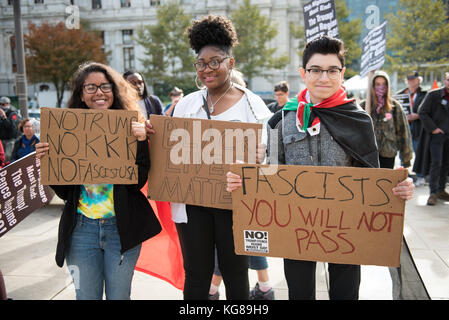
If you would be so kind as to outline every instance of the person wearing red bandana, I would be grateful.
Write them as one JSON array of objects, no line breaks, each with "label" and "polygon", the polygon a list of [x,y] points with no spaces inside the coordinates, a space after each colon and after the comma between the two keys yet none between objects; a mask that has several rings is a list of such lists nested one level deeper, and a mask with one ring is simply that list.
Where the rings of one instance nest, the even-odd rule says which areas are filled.
[{"label": "person wearing red bandana", "polygon": [[[341,40],[323,36],[307,44],[303,52],[303,66],[299,72],[307,87],[295,98],[290,100],[283,109],[275,113],[268,123],[268,137],[267,162],[292,165],[337,166],[379,167],[378,152],[371,117],[352,99],[348,99],[342,85],[345,69],[344,46]],[[289,293],[289,299],[293,300],[316,299],[315,284],[316,262],[284,259],[284,271]],[[360,276],[360,265],[329,264],[330,289],[329,294],[330,299],[356,300],[359,296]],[[394,194],[404,199],[412,199],[414,186],[411,178],[407,178],[393,189]],[[232,191],[241,186],[241,177],[229,172],[227,176],[227,190]],[[278,147],[273,151],[273,145]]]}]

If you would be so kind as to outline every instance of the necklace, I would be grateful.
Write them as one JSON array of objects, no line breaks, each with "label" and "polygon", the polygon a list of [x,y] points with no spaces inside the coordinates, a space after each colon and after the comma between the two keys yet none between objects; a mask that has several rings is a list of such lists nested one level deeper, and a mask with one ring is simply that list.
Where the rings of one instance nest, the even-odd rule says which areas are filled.
[{"label": "necklace", "polygon": [[208,91],[207,93],[208,99],[209,100],[211,105],[209,109],[210,113],[213,113],[214,111],[214,106],[216,106],[219,101],[227,94],[233,85],[233,84],[231,81],[230,84],[226,91],[225,91],[213,104],[211,96]]}]

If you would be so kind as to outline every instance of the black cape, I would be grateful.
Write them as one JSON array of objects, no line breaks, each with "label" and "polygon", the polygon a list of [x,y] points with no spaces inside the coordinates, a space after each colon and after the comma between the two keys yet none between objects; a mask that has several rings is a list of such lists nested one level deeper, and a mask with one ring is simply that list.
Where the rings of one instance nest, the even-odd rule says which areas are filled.
[{"label": "black cape", "polygon": [[[324,124],[332,136],[342,148],[364,167],[379,168],[379,159],[378,150],[371,118],[362,108],[358,107],[356,103],[352,102],[330,108],[312,108],[310,124],[316,116]],[[282,120],[282,112],[297,112],[292,110],[288,111],[280,110],[273,115],[267,124],[273,129],[278,122]]]}]

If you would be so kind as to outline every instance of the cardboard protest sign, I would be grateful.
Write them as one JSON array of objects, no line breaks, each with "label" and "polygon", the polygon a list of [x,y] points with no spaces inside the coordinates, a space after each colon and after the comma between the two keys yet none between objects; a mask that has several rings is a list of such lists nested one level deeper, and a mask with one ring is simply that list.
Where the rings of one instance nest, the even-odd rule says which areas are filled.
[{"label": "cardboard protest sign", "polygon": [[137,147],[137,139],[131,134],[131,123],[138,120],[137,111],[112,110],[74,109],[41,108],[41,141],[49,143],[49,154],[41,158],[41,183],[46,185],[107,183],[114,184],[137,184],[137,167],[135,163]]},{"label": "cardboard protest sign", "polygon": [[337,20],[334,0],[313,0],[303,5],[304,22],[306,38],[307,43],[318,38],[323,35],[327,35],[334,38],[338,38],[338,24]]},{"label": "cardboard protest sign", "polygon": [[368,34],[363,38],[362,45],[361,67],[360,76],[363,77],[371,71],[379,69],[382,67],[385,61],[386,43],[386,31],[387,21],[385,21],[377,27],[370,30]]},{"label": "cardboard protest sign", "polygon": [[151,165],[148,184],[148,195],[152,200],[167,201],[227,209],[232,209],[231,195],[226,190],[226,174],[229,164],[239,160],[249,163],[255,163],[256,147],[261,136],[262,124],[170,117],[151,115],[150,120],[156,132],[150,138],[150,153]]},{"label": "cardboard protest sign", "polygon": [[407,94],[398,94],[391,96],[395,99],[400,103],[404,111],[405,115],[409,115],[411,112],[411,102],[410,104],[411,99],[410,94],[406,93]]},{"label": "cardboard protest sign", "polygon": [[34,211],[50,202],[54,195],[53,191],[47,186],[41,185],[39,181],[40,171],[40,165],[39,161],[35,156],[34,152],[18,160],[5,167],[0,169],[0,238]]},{"label": "cardboard protest sign", "polygon": [[242,187],[232,192],[233,212],[233,228],[236,254],[280,257],[292,259],[338,263],[389,266],[399,266],[402,241],[405,201],[393,195],[391,189],[407,177],[407,170],[373,169],[369,168],[327,167],[279,165],[275,174],[265,176],[264,171],[268,166],[242,164],[230,165],[231,171],[241,176],[243,183]]}]

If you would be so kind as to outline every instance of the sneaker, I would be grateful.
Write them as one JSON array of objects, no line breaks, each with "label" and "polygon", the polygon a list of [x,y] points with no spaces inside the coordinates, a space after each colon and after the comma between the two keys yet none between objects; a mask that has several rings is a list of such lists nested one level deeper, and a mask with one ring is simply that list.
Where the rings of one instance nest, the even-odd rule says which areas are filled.
[{"label": "sneaker", "polygon": [[274,294],[274,290],[271,288],[267,291],[265,292],[261,291],[259,287],[259,283],[256,283],[255,287],[250,291],[250,295],[249,299],[252,300],[275,300]]},{"label": "sneaker", "polygon": [[449,194],[445,191],[444,190],[442,191],[437,194],[438,198],[439,199],[446,200],[444,201],[449,201]]},{"label": "sneaker", "polygon": [[214,294],[208,294],[208,300],[219,300],[219,291],[218,291]]},{"label": "sneaker", "polygon": [[414,183],[416,187],[421,186],[423,186],[425,183],[425,178],[421,177],[418,177],[415,183]]},{"label": "sneaker", "polygon": [[437,203],[438,195],[434,193],[431,193],[427,201],[427,205],[433,206],[434,205]]}]

